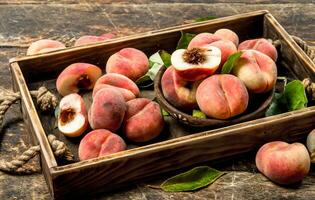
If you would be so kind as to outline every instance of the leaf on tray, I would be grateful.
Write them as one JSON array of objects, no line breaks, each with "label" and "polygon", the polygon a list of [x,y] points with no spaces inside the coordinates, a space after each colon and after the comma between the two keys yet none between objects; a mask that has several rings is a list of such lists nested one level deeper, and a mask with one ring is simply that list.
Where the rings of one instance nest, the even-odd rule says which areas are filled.
[{"label": "leaf on tray", "polygon": [[279,93],[275,93],[271,104],[270,105],[265,114],[266,116],[270,116],[283,113],[286,112],[286,107],[280,102],[280,98],[281,99],[283,95]]},{"label": "leaf on tray", "polygon": [[176,50],[177,49],[187,49],[189,43],[193,38],[194,36],[195,38],[196,34],[186,33],[185,34],[182,30],[181,32],[181,37],[177,44]]},{"label": "leaf on tray", "polygon": [[222,74],[229,74],[232,70],[234,66],[234,63],[239,59],[242,54],[242,52],[237,52],[229,56],[227,60],[224,64],[221,71]]},{"label": "leaf on tray", "polygon": [[192,115],[193,117],[202,119],[206,119],[206,117],[205,113],[204,113],[200,110],[196,110],[194,109],[192,113]]},{"label": "leaf on tray", "polygon": [[300,80],[294,80],[286,85],[285,88],[284,93],[286,100],[288,110],[291,111],[298,110],[306,107],[308,102],[307,98],[303,84]]},{"label": "leaf on tray", "polygon": [[307,107],[308,100],[307,99],[304,87],[301,81],[297,80],[294,80],[289,83],[285,86],[284,91],[281,93],[275,93],[275,95],[273,99],[271,104],[265,114],[266,116],[270,116],[290,111],[299,110],[299,109]]},{"label": "leaf on tray", "polygon": [[162,116],[169,116],[170,114],[162,108],[161,109]]},{"label": "leaf on tray", "polygon": [[161,185],[161,189],[168,192],[192,191],[208,185],[212,183],[220,177],[225,174],[225,173],[214,169],[207,166],[201,166],[192,169],[188,171],[177,175],[168,179],[164,182]]},{"label": "leaf on tray", "polygon": [[207,16],[205,17],[200,17],[195,19],[194,21],[196,22],[200,22],[210,20],[218,18],[214,16]]},{"label": "leaf on tray", "polygon": [[136,82],[137,85],[141,88],[147,88],[153,85],[153,82],[160,68],[164,65],[167,67],[170,65],[170,55],[167,51],[161,50],[157,52],[150,56],[149,61],[149,69],[147,73],[143,76],[139,78]]},{"label": "leaf on tray", "polygon": [[167,51],[163,50],[159,51],[159,54],[166,68],[167,67],[171,66],[171,56]]}]

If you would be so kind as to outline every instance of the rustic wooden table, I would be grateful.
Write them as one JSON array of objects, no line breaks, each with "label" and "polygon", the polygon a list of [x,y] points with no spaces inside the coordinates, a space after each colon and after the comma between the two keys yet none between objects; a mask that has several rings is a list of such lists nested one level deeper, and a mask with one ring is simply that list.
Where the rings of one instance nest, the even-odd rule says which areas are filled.
[{"label": "rustic wooden table", "polygon": [[[276,1],[266,0],[247,1],[243,0],[236,1],[226,0],[197,0],[192,3],[188,0],[155,1],[141,0],[136,0],[132,3],[126,0],[112,0],[80,1],[70,0],[50,1],[28,0],[24,1],[18,0],[0,1],[0,95],[11,90],[11,77],[8,66],[8,59],[15,56],[24,55],[29,44],[33,41],[43,38],[50,38],[69,43],[80,36],[88,34],[97,35],[108,32],[113,32],[120,36],[132,34],[181,24],[186,20],[212,15],[218,17],[256,10],[265,9],[269,10],[290,34],[296,35],[310,41],[315,41],[315,0],[280,0]],[[255,151],[253,152],[218,163],[205,163],[221,170],[229,172],[210,186],[195,192],[185,193],[167,193],[147,186],[150,184],[158,184],[171,174],[152,178],[112,193],[98,195],[95,199],[314,199],[315,193],[315,172],[314,167],[302,184],[288,188],[277,186],[269,181],[257,171],[254,162]],[[0,172],[0,199],[51,199],[43,176],[39,174],[24,176],[12,176]],[[5,119],[5,131],[0,136],[0,159],[8,159],[23,152],[29,145],[18,103],[10,110]],[[39,166],[36,159],[29,164]]]}]

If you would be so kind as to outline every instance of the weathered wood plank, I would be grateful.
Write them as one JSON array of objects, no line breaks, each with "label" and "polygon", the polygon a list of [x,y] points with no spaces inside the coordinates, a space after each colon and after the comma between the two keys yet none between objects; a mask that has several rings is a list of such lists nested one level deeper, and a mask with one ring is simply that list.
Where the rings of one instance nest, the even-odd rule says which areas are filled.
[{"label": "weathered wood plank", "polygon": [[[243,4],[235,3],[225,4],[221,3],[205,4],[135,4],[131,6],[127,4],[112,4],[114,5],[95,3],[92,4],[87,3],[83,4],[74,4],[22,5],[0,5],[0,14],[2,18],[0,24],[0,44],[5,45],[22,45],[26,46],[31,42],[43,38],[50,38],[59,40],[64,42],[68,42],[82,35],[89,34],[99,35],[105,32],[114,32],[119,36],[142,32],[181,24],[186,20],[190,20],[199,17],[212,15],[218,17],[262,9],[266,9],[270,11],[290,34],[297,35],[305,39],[310,40],[314,39],[313,31],[315,28],[315,13],[314,4]],[[81,19],[79,24],[77,19]]]},{"label": "weathered wood plank", "polygon": [[[211,15],[222,16],[258,9],[268,9],[290,33],[315,41],[314,30],[315,12],[313,0],[308,1],[304,0],[297,1],[291,0],[278,1],[266,0],[247,1],[217,0],[210,1],[202,0],[191,1],[187,0],[173,0],[169,2],[177,2],[177,4],[167,4],[165,0],[159,1],[138,0],[131,3],[126,0],[94,1],[90,3],[86,1],[63,0],[59,1],[42,1],[0,0],[0,52],[0,94],[11,88],[11,81],[7,63],[9,58],[25,53],[25,47],[32,41],[41,38],[55,38],[66,41],[84,34],[100,34],[104,31],[117,31],[119,35],[123,35],[171,26],[198,17]],[[256,174],[257,171],[254,164],[254,155],[246,154],[245,156],[232,159],[224,164],[212,165],[218,169],[233,171],[223,177],[211,186],[193,193],[165,193],[161,191],[146,187],[146,184],[158,184],[171,174],[153,178],[153,181],[145,182],[108,194],[101,194],[95,199],[180,199],[245,199],[313,199],[315,194],[314,177],[314,168],[298,189],[283,188],[272,184],[260,174]],[[38,174],[30,176],[10,176],[0,172],[0,199],[50,199],[47,187],[42,175]],[[5,159],[17,154],[28,146],[27,133],[18,130],[21,125],[20,111],[17,104],[6,118],[7,129],[4,135],[0,135],[0,157]],[[149,7],[153,14],[148,11],[145,7]],[[103,5],[115,2],[115,5]],[[224,2],[233,2],[228,4],[219,4]],[[6,45],[13,48],[2,48]],[[132,5],[145,3],[148,5]],[[36,160],[33,164],[39,166]],[[141,17],[134,17],[135,13]],[[115,26],[108,20],[111,19]],[[199,4],[205,2],[211,4]],[[80,24],[74,24],[80,20]],[[128,24],[128,20],[133,21]]]}]

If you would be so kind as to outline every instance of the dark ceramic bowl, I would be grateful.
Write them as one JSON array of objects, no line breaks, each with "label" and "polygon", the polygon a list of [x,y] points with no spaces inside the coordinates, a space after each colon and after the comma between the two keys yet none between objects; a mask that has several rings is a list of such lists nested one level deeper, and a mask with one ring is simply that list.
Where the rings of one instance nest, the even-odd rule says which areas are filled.
[{"label": "dark ceramic bowl", "polygon": [[187,125],[195,127],[221,127],[238,123],[264,117],[266,110],[272,101],[273,96],[274,92],[274,89],[267,93],[250,95],[249,104],[247,110],[243,113],[239,115],[232,118],[223,120],[210,118],[202,119],[193,117],[192,115],[184,112],[171,105],[171,103],[166,100],[163,94],[161,87],[161,80],[162,76],[166,69],[164,66],[159,71],[155,79],[154,84],[154,88],[157,100],[162,107],[164,109],[174,118],[180,122]]}]

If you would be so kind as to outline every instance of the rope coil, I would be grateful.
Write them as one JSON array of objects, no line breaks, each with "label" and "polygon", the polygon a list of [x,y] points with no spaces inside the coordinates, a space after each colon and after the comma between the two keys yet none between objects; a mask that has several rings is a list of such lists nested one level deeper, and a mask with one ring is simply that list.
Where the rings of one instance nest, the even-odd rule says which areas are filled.
[{"label": "rope coil", "polygon": [[[32,166],[24,166],[27,162],[40,153],[40,146],[36,145],[31,147],[15,159],[11,161],[0,161],[0,170],[7,173],[14,174],[30,174],[35,173],[41,170]],[[32,97],[36,98],[37,105],[42,112],[49,112],[53,111],[56,107],[58,103],[57,99],[46,87],[41,87],[37,90],[30,92]],[[57,140],[55,136],[50,134],[48,136],[48,140],[54,153],[56,157],[64,159],[68,161],[73,161],[74,157],[66,145],[61,141]],[[0,127],[1,125],[0,132],[1,132],[3,128],[2,123],[3,125],[3,120],[6,112],[10,107],[13,104],[19,100],[21,100],[21,95],[19,91],[15,93],[11,93],[5,96],[0,98]]]}]

